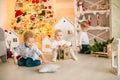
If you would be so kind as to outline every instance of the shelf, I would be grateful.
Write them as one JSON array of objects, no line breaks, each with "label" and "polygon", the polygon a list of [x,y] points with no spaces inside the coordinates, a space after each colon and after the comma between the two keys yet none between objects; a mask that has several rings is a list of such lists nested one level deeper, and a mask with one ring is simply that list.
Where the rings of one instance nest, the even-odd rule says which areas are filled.
[{"label": "shelf", "polygon": [[105,27],[97,26],[96,27],[90,26],[89,30],[109,30],[109,27]]},{"label": "shelf", "polygon": [[98,41],[106,41],[110,36],[111,26],[110,28],[111,24],[110,26],[110,21],[111,15],[110,17],[111,9],[110,0],[74,0],[78,3],[76,4],[83,4],[81,5],[76,5],[75,3],[75,15],[76,13],[75,17],[76,23],[75,22],[76,26],[75,25],[76,34],[77,36],[75,37],[78,38],[78,41],[76,38],[76,43],[77,42],[79,41],[79,34],[80,36],[79,32],[81,31],[80,24],[82,21],[86,21],[90,24],[88,25],[91,25],[88,30],[88,36],[90,40],[90,44],[93,44],[94,42],[94,38],[98,39]]},{"label": "shelf", "polygon": [[[97,26],[96,27],[90,26],[89,30],[109,30],[109,27],[105,27]],[[80,28],[76,28],[76,30],[80,31]]]},{"label": "shelf", "polygon": [[83,14],[89,13],[93,13],[94,14],[99,13],[103,14],[107,12],[110,12],[110,10],[86,10],[88,11],[83,11]]}]

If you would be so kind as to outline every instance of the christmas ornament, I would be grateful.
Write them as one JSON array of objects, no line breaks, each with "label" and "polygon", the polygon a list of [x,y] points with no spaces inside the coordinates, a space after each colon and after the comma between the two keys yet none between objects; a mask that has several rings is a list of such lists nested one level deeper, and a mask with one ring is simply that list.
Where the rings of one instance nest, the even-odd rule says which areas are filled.
[{"label": "christmas ornament", "polygon": [[21,10],[15,10],[15,17],[21,16],[23,13]]}]

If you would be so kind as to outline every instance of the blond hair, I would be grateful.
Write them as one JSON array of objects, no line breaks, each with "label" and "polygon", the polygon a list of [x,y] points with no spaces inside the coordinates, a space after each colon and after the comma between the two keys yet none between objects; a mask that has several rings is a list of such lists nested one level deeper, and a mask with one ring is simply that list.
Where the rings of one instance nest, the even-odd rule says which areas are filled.
[{"label": "blond hair", "polygon": [[35,37],[33,32],[31,31],[26,31],[23,36],[24,36],[24,41],[28,40],[28,38],[34,38]]},{"label": "blond hair", "polygon": [[55,29],[55,36],[60,32],[64,33],[63,32],[61,29],[57,29],[56,31]]},{"label": "blond hair", "polygon": [[82,21],[80,24],[81,28],[88,28],[89,26],[88,22],[86,21]]}]

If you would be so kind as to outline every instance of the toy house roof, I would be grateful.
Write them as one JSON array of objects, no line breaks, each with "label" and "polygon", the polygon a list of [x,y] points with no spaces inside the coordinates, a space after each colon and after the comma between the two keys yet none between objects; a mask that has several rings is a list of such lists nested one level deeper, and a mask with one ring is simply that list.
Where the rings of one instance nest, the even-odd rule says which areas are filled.
[{"label": "toy house roof", "polygon": [[43,41],[47,40],[51,41],[51,40],[47,35],[43,40]]},{"label": "toy house roof", "polygon": [[[64,39],[69,41],[73,40],[74,36],[74,31],[75,31],[74,27],[74,23],[73,25],[70,20],[68,18],[64,17],[62,17],[56,24],[54,27],[54,30],[59,29],[61,29],[63,31],[64,35]],[[69,32],[70,32],[70,33],[69,34]]]},{"label": "toy house roof", "polygon": [[74,25],[68,18],[64,16],[64,17],[61,18],[55,25],[55,27],[60,25],[67,24],[65,22],[69,23],[70,24],[74,27]]},{"label": "toy house roof", "polygon": [[10,32],[16,36],[19,37],[19,35],[15,32],[11,30],[8,31]]}]

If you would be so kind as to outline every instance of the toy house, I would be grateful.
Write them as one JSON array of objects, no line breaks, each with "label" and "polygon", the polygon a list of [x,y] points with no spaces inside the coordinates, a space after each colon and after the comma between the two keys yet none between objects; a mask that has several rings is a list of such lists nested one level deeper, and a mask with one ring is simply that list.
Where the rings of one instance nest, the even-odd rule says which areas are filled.
[{"label": "toy house", "polygon": [[50,38],[48,36],[46,37],[42,40],[42,51],[45,52],[52,52],[51,46],[52,42]]},{"label": "toy house", "polygon": [[63,17],[55,24],[54,29],[56,30],[57,29],[61,29],[64,33],[64,39],[68,41],[71,41],[73,45],[74,41],[74,35],[75,37],[74,32],[74,24],[72,24],[68,18],[64,17]]},{"label": "toy house", "polygon": [[65,47],[61,47],[59,48],[58,49],[58,57],[57,55],[58,60],[61,59],[70,59],[71,58],[70,51],[71,47],[69,47],[63,48]]},{"label": "toy house", "polygon": [[19,44],[19,38],[18,34],[17,34],[13,31],[12,30],[8,30],[7,32],[6,39],[6,43],[10,46],[8,47],[12,50],[18,46]]}]

